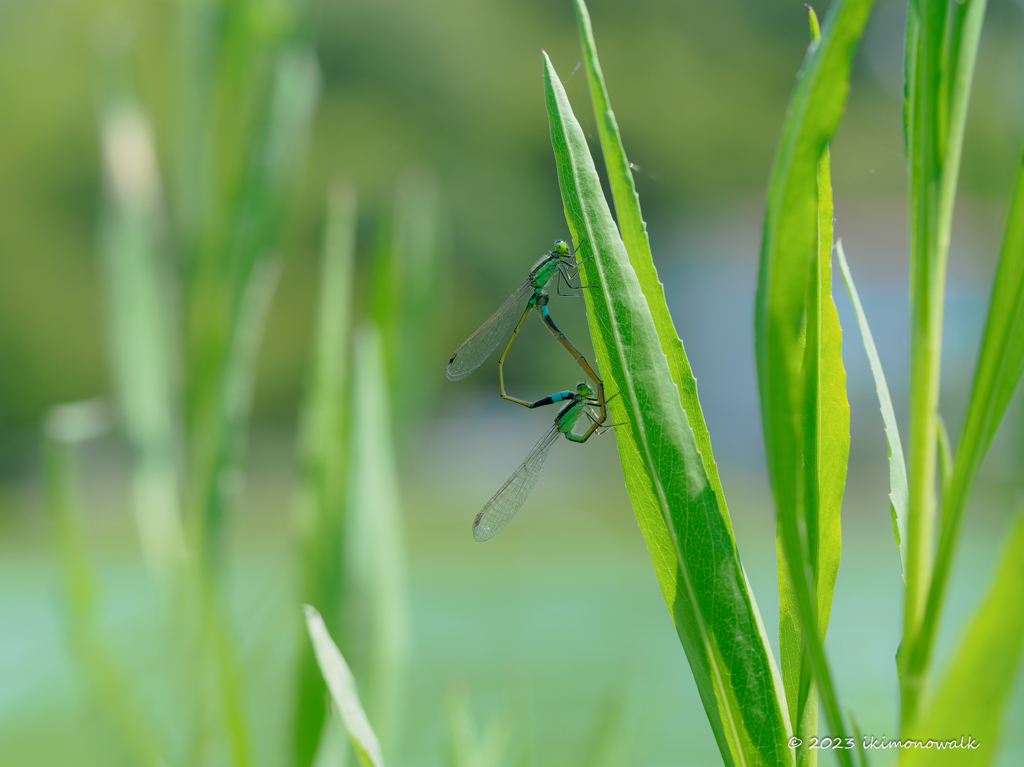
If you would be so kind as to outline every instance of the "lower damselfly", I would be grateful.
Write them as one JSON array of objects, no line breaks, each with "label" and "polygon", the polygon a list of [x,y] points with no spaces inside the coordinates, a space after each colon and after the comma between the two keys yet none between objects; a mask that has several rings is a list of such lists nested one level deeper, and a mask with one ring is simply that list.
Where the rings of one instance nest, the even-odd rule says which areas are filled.
[{"label": "lower damselfly", "polygon": [[[476,516],[473,525],[473,533],[476,541],[484,541],[494,536],[510,522],[535,487],[551,447],[561,434],[571,442],[584,443],[605,424],[607,410],[602,388],[596,394],[587,383],[580,382],[574,391],[562,391],[530,404],[535,407],[562,402],[566,403],[556,416],[552,425],[522,463]],[[578,422],[585,419],[590,422],[587,430],[582,434],[576,434],[573,430]]]}]

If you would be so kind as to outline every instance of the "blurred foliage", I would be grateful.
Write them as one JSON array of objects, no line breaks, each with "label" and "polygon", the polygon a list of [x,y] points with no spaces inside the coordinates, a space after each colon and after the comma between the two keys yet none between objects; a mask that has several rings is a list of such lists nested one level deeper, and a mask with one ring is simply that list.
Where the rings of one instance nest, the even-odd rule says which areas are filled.
[{"label": "blurred foliage", "polygon": [[[580,59],[570,2],[478,3],[350,0],[314,4],[311,25],[323,78],[323,93],[298,202],[292,208],[283,248],[286,264],[268,325],[257,394],[257,415],[292,416],[308,354],[323,192],[335,177],[352,179],[362,196],[361,242],[370,243],[379,218],[391,209],[397,179],[405,167],[425,165],[436,170],[456,276],[443,289],[442,325],[422,339],[426,356],[442,360],[507,293],[523,270],[559,236],[565,236],[538,89],[537,49],[548,49],[580,114],[588,114],[585,76],[569,74]],[[95,249],[100,168],[94,103],[96,19],[116,8],[131,17],[139,57],[135,73],[140,100],[153,122],[170,201],[176,199],[171,137],[175,130],[176,3],[103,0],[16,1],[0,4],[0,248],[0,423],[8,441],[54,402],[88,397],[109,389]],[[740,0],[684,4],[653,0],[624,4],[601,0],[592,4],[603,60],[650,223],[671,220],[680,210],[734,194],[760,195],[796,71],[806,44],[803,4],[778,0]],[[899,193],[905,180],[898,133],[904,3],[880,2],[856,61],[849,112],[836,141],[836,189]],[[967,136],[963,184],[966,192],[1004,196],[1012,173],[1004,158],[1012,156],[1024,115],[1024,100],[1013,80],[1021,69],[1022,6],[1013,0],[992,0],[986,25]],[[880,145],[893,151],[889,166],[864,168]],[[555,345],[537,344],[536,364],[558,359]],[[277,4],[267,1],[262,22],[273,28]],[[0,466],[18,460],[8,448]],[[589,116],[582,127],[594,134]]]}]

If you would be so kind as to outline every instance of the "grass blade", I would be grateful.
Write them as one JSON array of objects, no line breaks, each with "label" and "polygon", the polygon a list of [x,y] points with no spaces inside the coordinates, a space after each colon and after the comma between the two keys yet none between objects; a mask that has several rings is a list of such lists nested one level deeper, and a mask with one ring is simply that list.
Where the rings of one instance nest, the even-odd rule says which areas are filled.
[{"label": "grass blade", "polygon": [[248,397],[255,375],[254,362],[262,332],[261,297],[270,299],[266,291],[276,274],[280,260],[276,250],[284,222],[289,192],[303,155],[319,89],[319,73],[313,54],[302,46],[276,48],[266,42],[273,64],[269,94],[253,100],[262,106],[252,115],[248,109],[226,117],[222,129],[235,131],[220,138],[227,144],[218,159],[218,192],[199,245],[190,262],[188,334],[189,378],[188,399],[190,496],[188,504],[203,557],[210,564],[216,564],[224,520],[229,504],[224,477],[236,464],[244,430]]},{"label": "grass blade", "polygon": [[59,405],[49,412],[44,427],[43,460],[46,507],[52,529],[58,562],[61,566],[72,646],[82,669],[89,692],[113,727],[126,756],[135,764],[161,764],[159,748],[153,729],[136,700],[130,681],[103,640],[96,626],[97,578],[87,555],[82,527],[82,504],[78,487],[77,453],[81,444],[102,434],[110,428],[110,417],[106,407],[98,400]]},{"label": "grass blade", "polygon": [[651,313],[606,202],[583,133],[570,108],[563,88],[545,53],[544,60],[545,94],[553,147],[566,218],[580,257],[594,257],[582,265],[587,284],[596,287],[586,291],[588,318],[598,360],[610,394],[619,393],[611,407],[613,421],[626,424],[616,431],[625,482],[665,599],[676,626],[722,756],[727,765],[791,765],[788,718],[783,711],[781,686],[752,596],[745,581],[731,529],[710,482],[668,366]]},{"label": "grass blade", "polygon": [[897,423],[889,391],[873,337],[844,253],[842,242],[838,241],[836,247],[837,258],[856,318],[875,384],[888,445],[890,489],[890,510],[895,540],[899,550],[902,570],[905,578],[906,568],[906,535],[908,500],[909,493],[906,466]]},{"label": "grass blade", "polygon": [[979,468],[1024,372],[1024,156],[1022,156],[992,291],[987,319],[963,432],[955,455],[948,491],[943,494],[943,513],[934,573],[921,633],[920,662],[928,665],[965,510]]},{"label": "grass blade", "polygon": [[[871,0],[849,0],[832,4],[819,40],[811,44],[790,104],[784,130],[775,157],[768,191],[755,316],[757,366],[766,454],[779,523],[779,537],[796,612],[832,734],[843,738],[845,726],[831,680],[820,633],[817,599],[813,590],[816,578],[814,514],[808,510],[815,499],[806,497],[809,484],[817,488],[812,472],[805,472],[807,379],[804,330],[810,320],[805,307],[819,240],[819,165],[842,114],[849,85],[849,75],[854,49],[862,33],[872,4]],[[850,756],[841,750],[837,755],[843,764],[850,764]]]},{"label": "grass blade", "polygon": [[337,706],[354,747],[363,767],[384,767],[384,760],[380,744],[366,716],[359,699],[354,678],[345,660],[332,639],[319,613],[312,606],[304,605],[307,628],[321,672],[333,699]]},{"label": "grass blade", "polygon": [[100,227],[100,247],[106,296],[108,336],[121,420],[132,450],[132,504],[144,558],[151,572],[165,579],[184,553],[184,536],[181,524],[176,399],[177,350],[172,337],[171,297],[165,288],[171,276],[160,244],[163,225],[161,191],[156,155],[149,124],[132,97],[113,83],[127,79],[128,62],[112,52],[106,64],[107,73],[101,108],[100,131],[105,172],[105,192]]},{"label": "grass blade", "polygon": [[905,125],[909,180],[911,279],[911,334],[910,487],[907,595],[905,603],[901,717],[905,727],[915,720],[935,632],[936,590],[933,556],[937,435],[933,416],[938,404],[945,272],[968,102],[986,0],[973,0],[954,5],[950,14],[946,4],[911,2],[908,12]]},{"label": "grass blade", "polygon": [[344,557],[346,588],[346,650],[365,683],[367,709],[373,717],[383,741],[389,743],[397,728],[402,690],[402,682],[409,655],[409,609],[406,591],[405,546],[398,473],[392,435],[390,401],[382,338],[371,322],[358,329],[354,343],[350,456],[351,460]]},{"label": "grass blade", "polygon": [[432,373],[439,351],[424,342],[423,328],[430,327],[435,323],[439,305],[437,298],[442,279],[439,242],[441,200],[437,181],[434,175],[424,169],[413,169],[403,173],[397,184],[392,242],[394,263],[397,269],[390,287],[394,294],[391,309],[394,313],[396,335],[386,343],[395,424],[399,435],[417,420],[420,403],[434,398],[439,380]]},{"label": "grass blade", "polygon": [[935,496],[938,437],[934,415],[938,408],[946,266],[968,104],[986,0],[953,3],[912,0],[908,5],[904,131],[908,171],[911,342],[910,347],[909,492],[904,630],[901,654],[901,727],[906,731],[917,718],[933,642],[938,605],[929,606],[936,595],[934,566]]},{"label": "grass blade", "polygon": [[[343,533],[348,467],[345,402],[346,404],[352,285],[356,230],[356,195],[352,186],[337,188],[329,198],[322,262],[312,365],[301,418],[300,451],[301,480],[298,512],[303,566],[301,593],[303,602],[319,605],[329,631],[339,632],[342,614],[342,569]],[[303,642],[300,649],[298,702],[296,707],[295,746],[296,765],[309,765],[316,754],[325,715],[324,685],[310,644]]]},{"label": "grass blade", "polygon": [[589,13],[583,0],[576,0],[576,11],[583,53],[603,156],[607,170],[619,229],[628,257],[650,309],[661,346],[669,362],[669,372],[678,388],[681,404],[688,417],[707,474],[714,488],[721,511],[730,525],[728,511],[711,445],[710,437],[698,398],[697,385],[682,342],[676,330],[665,300],[664,289],[655,266],[630,165],[626,155],[607,91],[596,48]]},{"label": "grass blade", "polygon": [[1024,516],[1018,516],[1010,535],[993,583],[980,608],[972,620],[932,703],[910,735],[912,739],[961,742],[961,737],[969,736],[978,744],[978,748],[928,749],[904,749],[900,763],[913,767],[920,765],[953,765],[970,767],[993,764],[1003,711],[1013,687],[1024,651]]}]

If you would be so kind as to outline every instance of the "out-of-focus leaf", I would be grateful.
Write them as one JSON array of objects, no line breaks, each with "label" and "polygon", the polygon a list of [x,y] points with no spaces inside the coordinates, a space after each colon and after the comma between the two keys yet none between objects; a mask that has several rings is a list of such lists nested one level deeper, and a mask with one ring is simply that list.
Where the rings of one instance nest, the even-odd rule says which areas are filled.
[{"label": "out-of-focus leaf", "polygon": [[312,606],[304,605],[307,628],[321,672],[339,711],[357,754],[364,767],[384,767],[384,760],[380,744],[369,722],[359,699],[354,678],[344,658],[331,637],[319,613]]},{"label": "out-of-focus leaf", "polygon": [[[287,46],[264,52],[273,62],[269,93],[253,100],[261,107],[253,114],[239,106],[239,114],[221,115],[224,124],[216,124],[217,135],[233,126],[239,133],[217,158],[219,194],[210,193],[212,209],[204,213],[205,226],[189,262],[187,343],[189,376],[187,391],[190,492],[187,505],[194,519],[202,557],[209,566],[217,563],[223,524],[229,503],[230,475],[236,470],[255,373],[256,354],[262,337],[263,323],[281,260],[276,252],[287,210],[288,195],[301,161],[319,90],[319,71],[311,51],[301,46]],[[241,62],[221,62],[228,69]],[[236,158],[240,142],[244,151]],[[251,122],[240,121],[247,114]]]},{"label": "out-of-focus leaf", "polygon": [[67,621],[72,644],[91,695],[113,727],[127,756],[135,763],[153,765],[161,762],[159,746],[152,727],[134,694],[130,681],[96,628],[97,579],[87,555],[82,527],[82,507],[78,479],[77,453],[81,444],[105,433],[111,426],[110,410],[99,400],[58,405],[49,412],[44,425],[43,462],[46,505],[67,600]]},{"label": "out-of-focus leaf", "polygon": [[862,767],[869,767],[869,758],[867,754],[863,737],[863,733],[857,720],[849,709],[847,711],[856,745],[858,757],[858,764]]},{"label": "out-of-focus leaf", "polygon": [[[908,767],[946,765],[961,767],[979,767],[992,764],[995,758],[1004,708],[1012,690],[1024,651],[1024,516],[1019,516],[1011,532],[993,583],[960,644],[929,708],[909,735],[910,739],[936,742],[928,748],[903,749],[900,762]],[[959,747],[939,749],[938,743],[955,742]],[[969,739],[978,745],[974,748],[962,747]]]},{"label": "out-of-focus leaf", "polygon": [[838,241],[836,247],[837,258],[856,318],[875,384],[888,445],[890,489],[890,508],[894,537],[899,550],[901,565],[905,579],[906,565],[906,535],[908,496],[907,474],[903,451],[891,398],[871,331],[845,256],[842,243]]},{"label": "out-of-focus leaf", "polygon": [[[301,475],[298,504],[298,521],[302,554],[302,601],[321,606],[328,630],[339,633],[342,614],[343,525],[348,475],[345,413],[351,316],[352,276],[355,253],[356,219],[355,190],[349,186],[336,188],[329,198],[322,261],[312,364],[301,420],[300,451]],[[308,765],[316,752],[325,714],[323,682],[309,643],[301,643],[295,737],[296,765]]]},{"label": "out-of-focus leaf", "polygon": [[580,258],[594,257],[583,264],[589,322],[597,357],[609,395],[617,394],[611,405],[612,420],[619,425],[616,435],[627,488],[657,576],[682,643],[722,756],[727,764],[792,764],[788,718],[783,709],[781,683],[743,573],[729,523],[707,474],[668,365],[654,321],[603,194],[588,147],[559,80],[545,54],[544,59],[545,96],[565,215]]},{"label": "out-of-focus leaf", "polygon": [[[805,370],[805,352],[808,321],[807,300],[820,239],[819,202],[819,163],[840,120],[847,96],[852,58],[872,5],[872,0],[847,0],[831,4],[820,38],[810,46],[789,105],[785,126],[776,152],[768,189],[755,314],[756,358],[766,456],[778,518],[778,534],[793,590],[793,601],[832,735],[843,737],[846,730],[825,657],[818,614],[820,606],[815,595],[817,534],[814,511],[809,511],[808,487],[818,490],[818,484],[806,469],[805,456],[808,425],[807,400],[809,370]],[[841,750],[836,754],[842,764],[851,764],[850,755]],[[831,236],[819,246],[831,247]]]},{"label": "out-of-focus leaf", "polygon": [[103,45],[100,132],[104,170],[105,192],[100,222],[100,244],[106,300],[109,347],[122,423],[132,449],[132,505],[145,562],[153,573],[164,578],[184,554],[184,536],[181,522],[176,401],[179,352],[172,339],[170,304],[173,271],[162,246],[164,225],[160,177],[150,126],[126,83],[130,64],[121,45],[109,41]]},{"label": "out-of-focus leaf", "polygon": [[664,289],[653,260],[645,223],[643,219],[630,165],[626,155],[607,91],[596,48],[589,13],[583,0],[576,0],[576,10],[583,53],[602,151],[609,178],[619,229],[628,257],[650,309],[661,347],[669,362],[670,374],[679,391],[680,401],[689,421],[707,474],[714,488],[721,512],[731,527],[727,507],[711,445],[711,440],[699,401],[696,382],[682,342],[676,330],[665,300]]},{"label": "out-of-focus leaf", "polygon": [[634,762],[631,753],[634,726],[630,719],[630,700],[627,689],[622,684],[608,691],[601,703],[585,748],[581,752],[579,767],[626,767]]},{"label": "out-of-focus leaf", "polygon": [[499,714],[492,717],[488,722],[482,733],[477,732],[470,709],[469,698],[465,688],[460,685],[456,685],[449,688],[447,704],[448,740],[448,767],[499,767],[505,761],[512,737],[512,722],[508,716]]},{"label": "out-of-focus leaf", "polygon": [[406,170],[398,180],[393,213],[380,219],[373,262],[371,313],[383,340],[396,432],[400,436],[415,419],[424,402],[431,399],[439,380],[430,373],[437,355],[425,330],[432,326],[439,310],[438,289],[442,281],[439,244],[440,198],[436,177],[428,169],[417,167]]},{"label": "out-of-focus leaf", "polygon": [[405,541],[399,491],[400,486],[392,435],[386,368],[380,334],[369,321],[357,330],[354,342],[351,421],[350,476],[344,539],[344,558],[346,589],[345,649],[364,682],[366,705],[385,744],[397,728],[404,673],[409,656],[409,610],[406,589]]}]

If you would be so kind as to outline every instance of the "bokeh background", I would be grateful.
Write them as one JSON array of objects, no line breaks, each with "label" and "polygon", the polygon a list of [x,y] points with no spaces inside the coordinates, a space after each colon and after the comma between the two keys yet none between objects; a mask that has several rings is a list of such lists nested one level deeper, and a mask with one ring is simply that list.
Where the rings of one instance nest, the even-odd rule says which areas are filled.
[{"label": "bokeh background", "polygon": [[[514,523],[494,541],[477,545],[468,531],[474,514],[528,451],[553,415],[500,401],[494,361],[462,383],[447,383],[442,369],[451,351],[503,301],[555,238],[567,237],[543,105],[540,50],[549,52],[587,135],[597,143],[571,3],[546,0],[337,0],[299,4],[262,0],[236,4],[271,27],[293,16],[316,52],[321,92],[301,168],[288,194],[279,246],[284,265],[266,323],[243,462],[245,484],[226,521],[228,602],[239,653],[254,765],[290,764],[301,560],[295,521],[298,415],[310,362],[327,191],[340,180],[358,189],[357,285],[365,285],[408,186],[430,190],[434,288],[430,310],[411,335],[414,380],[391,381],[398,490],[403,516],[409,648],[398,716],[384,743],[390,764],[457,765],[454,719],[510,764],[716,764],[720,759],[625,494],[613,436],[555,448],[540,484]],[[99,250],[103,184],[99,114],[109,42],[115,36],[134,93],[149,121],[169,210],[180,204],[175,142],[180,130],[181,4],[165,1],[8,0],[0,4],[0,753],[5,764],[133,764],[93,697],[73,647],[43,489],[40,425],[55,404],[115,396]],[[773,511],[765,478],[753,359],[752,316],[764,188],[788,99],[808,41],[806,10],[797,0],[723,0],[717,3],[595,0],[589,5],[605,74],[635,176],[668,303],[693,365],[744,562],[773,645],[777,626]],[[837,226],[859,286],[901,418],[906,413],[907,275],[901,116],[904,3],[878,0],[855,63],[848,109],[831,150]],[[841,692],[867,733],[894,736],[902,582],[889,520],[885,440],[870,375],[842,283],[833,288],[843,328],[854,438],[844,511],[844,549],[827,641]],[[954,440],[959,430],[1024,124],[1024,2],[990,0],[968,123],[947,297],[942,409]],[[163,733],[177,730],[160,686],[162,615],[129,509],[129,452],[116,429],[81,449],[83,528],[100,585],[97,625]],[[948,650],[988,579],[1006,522],[1019,503],[1024,413],[1014,404],[982,471],[958,560],[938,657]],[[510,388],[530,399],[573,385],[579,372],[538,323],[529,321],[508,362]],[[1000,764],[1020,764],[1024,754],[1024,686],[1019,681],[1008,712]],[[590,355],[582,302],[552,298],[552,314],[570,338]],[[230,763],[213,725],[204,748],[181,763]],[[164,250],[170,264],[180,257],[173,238]],[[357,288],[356,313],[373,300]]]}]

